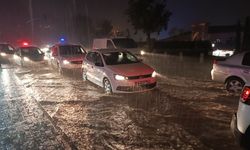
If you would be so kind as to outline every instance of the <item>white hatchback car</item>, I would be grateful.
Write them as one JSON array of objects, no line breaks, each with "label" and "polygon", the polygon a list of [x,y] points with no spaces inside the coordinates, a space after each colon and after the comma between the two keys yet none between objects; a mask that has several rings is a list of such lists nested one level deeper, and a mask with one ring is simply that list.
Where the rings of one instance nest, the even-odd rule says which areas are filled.
[{"label": "white hatchback car", "polygon": [[143,63],[135,56],[129,52],[124,50],[112,49],[101,49],[97,50],[89,51],[85,58],[82,65],[83,73],[83,80],[88,80],[104,88],[105,93],[121,93],[140,92],[150,90],[156,87],[156,73],[153,68]]},{"label": "white hatchback car", "polygon": [[240,143],[240,145],[247,149],[250,149],[250,84],[246,84],[246,85],[243,90],[241,95],[237,113],[233,116],[231,123],[231,129],[238,142]]},{"label": "white hatchback car", "polygon": [[213,68],[211,72],[212,80],[222,82],[224,82],[227,90],[230,92],[240,92],[242,89],[245,83],[250,82],[250,51],[246,51],[232,56],[228,58],[223,61],[215,61],[213,65]]}]

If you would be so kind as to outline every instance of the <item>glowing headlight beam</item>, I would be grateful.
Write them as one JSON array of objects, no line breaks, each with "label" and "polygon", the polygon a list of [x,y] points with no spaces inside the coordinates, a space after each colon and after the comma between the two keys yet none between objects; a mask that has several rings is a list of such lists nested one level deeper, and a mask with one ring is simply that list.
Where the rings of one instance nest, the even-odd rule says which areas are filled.
[{"label": "glowing headlight beam", "polygon": [[63,63],[65,65],[69,64],[71,63],[67,60],[64,60]]},{"label": "glowing headlight beam", "polygon": [[126,79],[126,77],[119,75],[115,75],[115,79],[117,80],[121,80],[119,81],[124,80]]},{"label": "glowing headlight beam", "polygon": [[22,58],[25,59],[23,60],[27,62],[31,60],[27,57]]},{"label": "glowing headlight beam", "polygon": [[145,51],[141,50],[140,53],[141,55],[145,55]]},{"label": "glowing headlight beam", "polygon": [[152,77],[156,77],[157,75],[158,74],[154,71],[152,74]]},{"label": "glowing headlight beam", "polygon": [[4,57],[6,56],[6,53],[1,52],[0,55]]}]

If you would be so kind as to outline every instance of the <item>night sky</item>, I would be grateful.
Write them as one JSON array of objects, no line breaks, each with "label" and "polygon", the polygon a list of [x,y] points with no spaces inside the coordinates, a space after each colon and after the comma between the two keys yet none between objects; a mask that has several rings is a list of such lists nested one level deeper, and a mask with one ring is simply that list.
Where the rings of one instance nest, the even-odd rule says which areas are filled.
[{"label": "night sky", "polygon": [[[51,38],[55,38],[55,36],[59,36],[64,27],[57,24],[67,24],[67,15],[73,13],[74,9],[84,14],[87,12],[85,8],[87,8],[89,16],[91,17],[94,22],[104,18],[110,19],[116,28],[121,29],[132,28],[127,22],[127,18],[124,12],[128,6],[127,4],[128,0],[75,0],[76,5],[72,4],[74,0],[33,0],[33,6],[35,22],[37,24],[45,26],[52,29],[47,33],[51,33]],[[168,37],[168,32],[173,27],[189,29],[192,23],[203,21],[206,21],[213,25],[218,25],[235,24],[239,19],[243,20],[245,17],[250,15],[250,0],[167,0],[167,7],[173,14],[170,19],[168,31],[164,32],[161,33],[160,38]],[[0,40],[3,40],[3,37],[13,37],[20,38],[26,36],[27,39],[30,34],[29,9],[28,0],[1,0],[0,9],[0,16],[1,20],[0,27]],[[142,35],[135,37],[138,38],[142,37]]]}]

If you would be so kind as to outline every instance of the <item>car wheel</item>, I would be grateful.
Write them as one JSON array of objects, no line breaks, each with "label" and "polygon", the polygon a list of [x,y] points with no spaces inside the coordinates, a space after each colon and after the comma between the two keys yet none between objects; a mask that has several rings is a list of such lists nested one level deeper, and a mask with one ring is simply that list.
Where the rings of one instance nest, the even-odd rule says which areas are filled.
[{"label": "car wheel", "polygon": [[226,83],[226,90],[232,93],[237,93],[241,92],[244,85],[245,84],[244,81],[243,81],[239,78],[230,78]]},{"label": "car wheel", "polygon": [[111,94],[112,92],[112,87],[110,81],[106,78],[104,78],[103,82],[104,86],[103,84],[104,90],[104,92],[107,94]]},{"label": "car wheel", "polygon": [[87,73],[86,70],[85,72],[83,68],[82,75],[83,81],[87,81]]}]

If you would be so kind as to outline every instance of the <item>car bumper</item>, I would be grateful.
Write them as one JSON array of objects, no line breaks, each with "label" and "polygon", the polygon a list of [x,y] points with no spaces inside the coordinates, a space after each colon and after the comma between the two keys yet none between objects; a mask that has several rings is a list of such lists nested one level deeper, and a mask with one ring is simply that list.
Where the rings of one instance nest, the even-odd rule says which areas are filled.
[{"label": "car bumper", "polygon": [[130,93],[143,92],[148,91],[154,89],[157,85],[156,79],[154,78],[147,78],[145,79],[132,80],[118,81],[114,81],[115,83],[113,85],[113,92],[116,93]]},{"label": "car bumper", "polygon": [[62,68],[65,69],[81,69],[82,65],[83,64],[68,64],[66,65],[62,65]]},{"label": "car bumper", "polygon": [[224,82],[225,82],[225,80],[227,76],[226,74],[219,72],[213,69],[211,71],[211,77],[213,81]]},{"label": "car bumper", "polygon": [[237,116],[238,115],[234,114],[231,121],[231,130],[237,142],[238,142],[241,146],[244,140],[244,134],[242,134],[239,130],[237,126]]},{"label": "car bumper", "polygon": [[46,62],[48,61],[26,61],[28,62],[24,61],[23,62],[23,66],[30,67],[34,67],[43,66],[49,63]]}]

